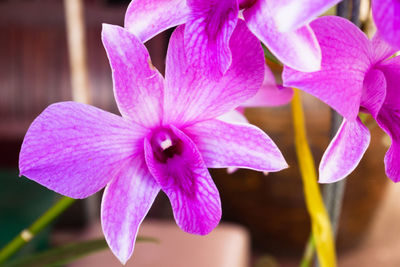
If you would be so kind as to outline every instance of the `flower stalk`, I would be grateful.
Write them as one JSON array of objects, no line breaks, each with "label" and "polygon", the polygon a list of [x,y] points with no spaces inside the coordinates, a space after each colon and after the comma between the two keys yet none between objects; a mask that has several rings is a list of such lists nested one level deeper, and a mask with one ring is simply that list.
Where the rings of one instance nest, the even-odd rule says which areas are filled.
[{"label": "flower stalk", "polygon": [[292,109],[295,137],[295,144],[298,161],[303,182],[303,186],[307,209],[311,219],[312,231],[319,261],[322,267],[332,267],[336,266],[336,260],[334,240],[331,224],[325,208],[317,181],[317,177],[314,162],[307,140],[303,112],[300,95],[296,88],[292,103]]},{"label": "flower stalk", "polygon": [[49,209],[40,217],[29,227],[25,229],[11,241],[5,246],[0,250],[0,264],[4,263],[8,259],[13,255],[21,248],[30,241],[40,232],[52,222],[69,207],[77,200],[67,197],[62,197]]}]

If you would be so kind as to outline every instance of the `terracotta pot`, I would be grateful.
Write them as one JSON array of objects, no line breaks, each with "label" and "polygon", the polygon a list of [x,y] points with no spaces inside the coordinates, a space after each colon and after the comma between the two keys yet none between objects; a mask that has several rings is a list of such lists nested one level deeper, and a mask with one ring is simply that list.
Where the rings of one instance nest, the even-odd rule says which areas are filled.
[{"label": "terracotta pot", "polygon": [[[248,227],[252,235],[253,245],[256,250],[268,251],[273,254],[297,255],[302,253],[306,241],[310,232],[310,222],[305,205],[302,184],[298,169],[294,147],[294,139],[290,106],[276,108],[256,108],[246,110],[246,115],[250,122],[262,128],[278,145],[291,167],[278,173],[271,173],[266,176],[262,173],[249,170],[239,170],[233,174],[228,175],[224,169],[212,170],[212,176],[220,191],[223,209],[223,219],[239,223]],[[343,211],[340,219],[338,243],[339,250],[353,247],[359,243],[368,227],[375,210],[384,192],[387,179],[384,172],[383,157],[387,148],[381,144],[383,133],[376,126],[372,132],[372,142],[366,154],[358,167],[347,179],[347,183]],[[303,94],[303,101],[305,109],[307,128],[310,145],[318,166],[321,157],[329,142],[330,111],[327,106],[311,96]]]}]

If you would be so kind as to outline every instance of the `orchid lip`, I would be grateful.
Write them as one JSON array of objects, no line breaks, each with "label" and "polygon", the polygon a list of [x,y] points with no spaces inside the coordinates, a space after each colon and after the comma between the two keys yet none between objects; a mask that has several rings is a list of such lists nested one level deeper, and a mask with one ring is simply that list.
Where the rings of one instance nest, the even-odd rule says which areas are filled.
[{"label": "orchid lip", "polygon": [[167,163],[168,159],[170,159],[178,155],[182,155],[182,142],[173,132],[170,128],[162,127],[152,130],[150,141],[151,146],[155,157],[159,162],[163,163]]}]

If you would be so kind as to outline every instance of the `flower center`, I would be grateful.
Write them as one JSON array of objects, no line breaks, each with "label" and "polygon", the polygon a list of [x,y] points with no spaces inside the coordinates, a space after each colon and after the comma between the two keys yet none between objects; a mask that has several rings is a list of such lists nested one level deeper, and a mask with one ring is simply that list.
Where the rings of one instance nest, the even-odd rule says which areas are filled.
[{"label": "flower center", "polygon": [[154,155],[157,160],[162,163],[166,163],[168,159],[172,158],[176,155],[181,155],[182,151],[182,142],[170,129],[166,128],[160,128],[155,131],[152,136],[150,142]]}]

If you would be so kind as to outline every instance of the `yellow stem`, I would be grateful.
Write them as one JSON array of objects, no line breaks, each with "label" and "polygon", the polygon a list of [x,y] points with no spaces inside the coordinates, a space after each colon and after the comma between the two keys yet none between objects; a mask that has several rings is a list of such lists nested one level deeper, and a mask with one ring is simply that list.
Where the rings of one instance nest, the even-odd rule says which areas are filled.
[{"label": "yellow stem", "polygon": [[303,186],[306,204],[311,219],[312,231],[314,240],[320,265],[323,267],[336,267],[336,262],[335,247],[332,229],[330,221],[324,205],[317,180],[317,176],[313,158],[307,141],[303,110],[299,91],[294,88],[295,92],[292,103],[292,108],[295,138],[295,142],[297,157],[303,182]]}]

